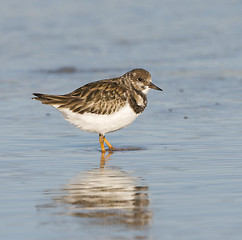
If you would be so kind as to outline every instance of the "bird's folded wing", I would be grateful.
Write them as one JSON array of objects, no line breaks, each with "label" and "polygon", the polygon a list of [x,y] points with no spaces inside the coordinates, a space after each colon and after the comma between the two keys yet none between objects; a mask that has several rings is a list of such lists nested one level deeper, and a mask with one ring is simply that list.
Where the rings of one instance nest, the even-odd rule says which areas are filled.
[{"label": "bird's folded wing", "polygon": [[126,89],[115,82],[105,81],[98,81],[100,82],[90,83],[70,93],[70,98],[67,104],[62,105],[59,107],[67,107],[74,112],[82,114],[86,112],[88,113],[103,114],[111,114],[117,111],[127,103],[127,89]]},{"label": "bird's folded wing", "polygon": [[69,94],[63,95],[53,95],[41,94],[35,93],[35,99],[42,101],[43,104],[55,105],[55,107],[60,108],[66,108],[74,112],[82,114],[85,113],[91,113],[104,115],[105,114],[111,114],[117,111],[127,103],[128,92],[126,88],[121,86],[114,81],[113,82],[107,81],[98,81],[100,82],[95,82],[87,84],[82,87],[77,89]]}]

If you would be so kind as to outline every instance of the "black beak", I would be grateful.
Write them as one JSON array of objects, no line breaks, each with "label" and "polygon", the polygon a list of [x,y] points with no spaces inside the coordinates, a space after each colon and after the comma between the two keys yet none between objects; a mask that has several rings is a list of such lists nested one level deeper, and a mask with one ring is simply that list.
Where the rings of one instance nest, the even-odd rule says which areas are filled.
[{"label": "black beak", "polygon": [[154,84],[152,82],[149,84],[149,88],[156,90],[163,91],[162,89],[158,87]]}]

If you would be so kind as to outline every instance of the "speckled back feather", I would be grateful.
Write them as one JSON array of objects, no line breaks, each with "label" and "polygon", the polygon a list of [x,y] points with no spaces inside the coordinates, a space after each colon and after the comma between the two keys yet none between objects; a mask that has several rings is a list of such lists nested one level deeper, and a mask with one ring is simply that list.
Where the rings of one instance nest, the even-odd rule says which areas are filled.
[{"label": "speckled back feather", "polygon": [[117,111],[126,104],[128,95],[126,87],[121,86],[115,82],[116,78],[111,81],[109,80],[103,80],[87,84],[66,95],[54,95],[40,94],[34,93],[36,100],[40,100],[44,104],[55,105],[59,105],[58,109],[59,108],[67,108],[74,112],[82,114],[86,112],[98,114],[109,114],[113,113]]},{"label": "speckled back feather", "polygon": [[40,101],[44,104],[54,105],[55,107],[62,108],[66,108],[70,110],[75,113],[91,113],[104,115],[107,114],[111,114],[117,111],[128,103],[135,113],[138,114],[142,112],[145,108],[147,104],[147,98],[144,92],[147,87],[148,89],[151,82],[151,78],[149,72],[143,69],[135,69],[131,71],[118,78],[107,79],[89,83],[79,88],[68,94],[62,95],[52,95],[36,93],[33,93],[36,97],[33,98]]}]

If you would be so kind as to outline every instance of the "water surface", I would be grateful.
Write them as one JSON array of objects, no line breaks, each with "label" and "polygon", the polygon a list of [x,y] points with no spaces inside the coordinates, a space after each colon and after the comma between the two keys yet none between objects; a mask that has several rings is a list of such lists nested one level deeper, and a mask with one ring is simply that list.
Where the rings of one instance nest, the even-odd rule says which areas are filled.
[{"label": "water surface", "polygon": [[[2,3],[0,11],[0,27],[1,31],[0,46],[0,107],[1,111],[0,158],[1,193],[0,202],[1,223],[0,227],[1,239],[56,239],[221,239],[241,240],[242,208],[242,158],[242,99],[241,8],[241,1],[164,1],[88,1],[22,1],[13,1]],[[66,122],[56,110],[31,99],[32,92],[60,94],[69,92],[90,81],[121,75],[135,67],[141,67],[150,71],[155,84],[162,88],[163,92],[149,91],[148,106],[144,113],[130,126],[117,132],[108,134],[107,138],[115,147],[134,149],[131,151],[118,151],[102,157],[97,135],[83,132]]]}]

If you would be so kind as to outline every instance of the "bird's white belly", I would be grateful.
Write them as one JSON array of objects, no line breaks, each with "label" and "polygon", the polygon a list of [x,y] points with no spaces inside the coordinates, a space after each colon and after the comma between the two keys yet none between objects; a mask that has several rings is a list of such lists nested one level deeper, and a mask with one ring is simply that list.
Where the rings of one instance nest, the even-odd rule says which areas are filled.
[{"label": "bird's white belly", "polygon": [[127,104],[117,112],[107,115],[101,115],[90,113],[78,114],[80,113],[75,113],[70,110],[66,108],[60,108],[59,109],[57,105],[53,106],[58,109],[64,115],[65,119],[76,126],[82,130],[92,132],[104,134],[110,132],[115,131],[124,127],[125,127],[131,123],[136,119],[139,114],[137,114],[130,108],[129,104]]}]

